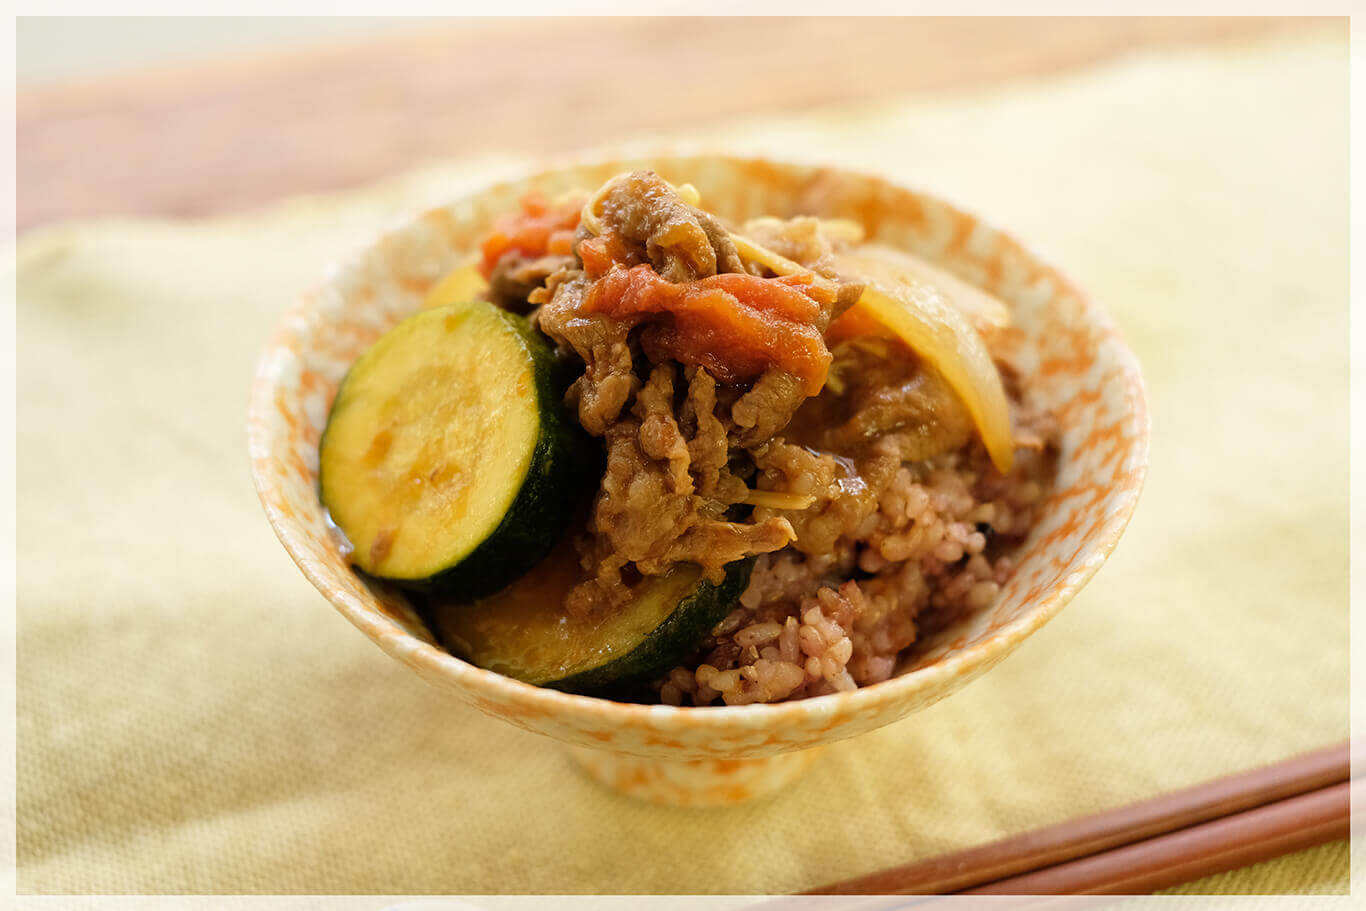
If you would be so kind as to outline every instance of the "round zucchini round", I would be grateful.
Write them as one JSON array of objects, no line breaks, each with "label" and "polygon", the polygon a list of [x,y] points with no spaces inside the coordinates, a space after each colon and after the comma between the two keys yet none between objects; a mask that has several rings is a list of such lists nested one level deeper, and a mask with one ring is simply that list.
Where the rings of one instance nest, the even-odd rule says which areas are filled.
[{"label": "round zucchini round", "polygon": [[729,614],[748,582],[756,558],[751,557],[728,564],[723,581],[709,583],[696,565],[681,564],[665,575],[644,579],[631,602],[609,617],[578,621],[566,617],[561,608],[565,594],[577,579],[578,567],[572,546],[563,545],[531,572],[495,595],[469,603],[428,604],[428,621],[445,648],[476,665],[531,684],[586,694],[616,691],[660,677],[693,653],[717,624]]},{"label": "round zucchini round", "polygon": [[562,403],[566,377],[549,343],[521,317],[484,302],[440,306],[423,311],[394,327],[354,363],[341,385],[320,444],[320,496],[335,522],[353,545],[352,563],[366,573],[416,591],[474,598],[500,589],[539,562],[562,535],[575,510],[593,489],[592,465],[599,448],[565,412]]}]

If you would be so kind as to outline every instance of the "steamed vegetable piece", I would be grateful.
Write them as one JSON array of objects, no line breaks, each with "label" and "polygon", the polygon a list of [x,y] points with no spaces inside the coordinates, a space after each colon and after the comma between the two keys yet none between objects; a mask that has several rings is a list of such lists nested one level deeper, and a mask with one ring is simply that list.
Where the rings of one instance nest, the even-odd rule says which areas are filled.
[{"label": "steamed vegetable piece", "polygon": [[566,617],[560,606],[577,578],[578,562],[568,538],[542,563],[500,592],[471,603],[446,603],[428,607],[429,618],[444,646],[477,666],[535,685],[582,693],[599,692],[659,677],[696,650],[714,626],[728,615],[747,583],[754,563],[753,557],[727,565],[725,579],[717,585],[704,580],[698,567],[684,563],[663,576],[643,579],[632,601],[610,617],[581,620]]},{"label": "steamed vegetable piece", "polygon": [[[937,369],[966,407],[996,468],[1004,474],[1012,467],[1014,450],[1009,411],[1000,376],[982,339],[961,308],[924,280],[915,263],[884,248],[854,250],[833,256],[838,274],[867,285],[858,303],[833,323],[826,335],[831,342],[866,334],[889,334],[900,339]],[[980,308],[986,306],[974,299],[973,303]]]},{"label": "steamed vegetable piece", "polygon": [[597,447],[562,410],[565,378],[549,344],[520,317],[482,302],[425,309],[392,329],[355,362],[341,385],[320,444],[321,499],[353,546],[352,561],[365,572],[420,591],[456,591],[470,598],[497,590],[537,563],[560,537],[573,512],[592,489]]}]

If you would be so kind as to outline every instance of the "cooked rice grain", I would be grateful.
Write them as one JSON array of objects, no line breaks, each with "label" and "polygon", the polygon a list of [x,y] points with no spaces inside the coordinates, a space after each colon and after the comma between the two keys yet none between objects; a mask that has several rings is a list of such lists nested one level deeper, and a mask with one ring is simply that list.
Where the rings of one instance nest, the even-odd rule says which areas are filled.
[{"label": "cooked rice grain", "polygon": [[[716,627],[694,662],[675,668],[659,685],[660,701],[676,705],[743,704],[788,700],[847,690],[888,679],[921,632],[942,627],[964,611],[985,611],[998,597],[1015,566],[1009,553],[1029,531],[1052,469],[1050,451],[1020,450],[1015,469],[1005,478],[994,471],[977,443],[928,462],[861,465],[859,475],[869,490],[845,483],[828,458],[792,445],[770,454],[770,477],[788,481],[770,488],[814,494],[818,501],[805,511],[759,510],[755,513],[789,518],[799,537],[791,547],[758,557],[750,582],[734,611]],[[802,544],[817,539],[823,552],[806,553]],[[1018,421],[1027,426],[1035,416],[1022,412]]]}]

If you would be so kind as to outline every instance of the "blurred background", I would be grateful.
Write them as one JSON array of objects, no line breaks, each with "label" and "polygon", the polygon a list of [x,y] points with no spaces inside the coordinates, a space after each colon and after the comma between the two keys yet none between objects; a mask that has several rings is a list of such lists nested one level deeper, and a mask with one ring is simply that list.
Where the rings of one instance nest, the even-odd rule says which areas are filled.
[{"label": "blurred background", "polygon": [[700,128],[753,114],[786,114],[871,100],[972,89],[1078,69],[1158,47],[1224,43],[1257,34],[1306,28],[1306,20],[1217,18],[587,19],[399,19],[378,17],[178,18],[19,18],[17,26],[19,229],[70,216],[116,213],[199,215],[247,208],[291,193],[348,187],[432,159],[509,151],[538,156],[689,125]]}]

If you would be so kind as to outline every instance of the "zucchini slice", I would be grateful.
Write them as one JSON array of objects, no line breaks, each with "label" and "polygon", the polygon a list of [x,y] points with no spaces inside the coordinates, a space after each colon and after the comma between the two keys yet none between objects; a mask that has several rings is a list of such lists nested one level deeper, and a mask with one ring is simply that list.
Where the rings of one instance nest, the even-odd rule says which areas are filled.
[{"label": "zucchini slice", "polygon": [[320,495],[332,518],[353,545],[352,563],[365,572],[416,591],[452,592],[469,599],[498,590],[536,564],[561,537],[575,509],[593,488],[590,470],[598,447],[563,411],[564,378],[552,348],[524,319],[484,302],[441,306],[419,312],[392,329],[355,362],[341,385],[320,444]]},{"label": "zucchini slice", "polygon": [[698,567],[688,564],[642,582],[633,601],[611,617],[575,622],[560,610],[565,595],[580,576],[573,546],[560,546],[536,568],[500,592],[472,603],[428,605],[428,620],[444,647],[475,665],[528,683],[578,693],[599,693],[658,678],[695,651],[706,636],[729,613],[746,586],[756,558],[752,557],[729,564],[724,580],[716,585],[704,579]]}]

